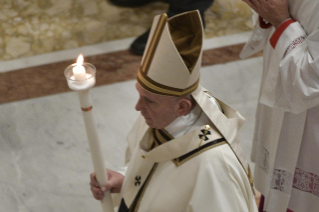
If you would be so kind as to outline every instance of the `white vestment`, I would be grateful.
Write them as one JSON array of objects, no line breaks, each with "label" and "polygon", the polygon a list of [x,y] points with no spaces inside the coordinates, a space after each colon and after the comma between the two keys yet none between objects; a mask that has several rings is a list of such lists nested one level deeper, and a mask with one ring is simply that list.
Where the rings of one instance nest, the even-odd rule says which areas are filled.
[{"label": "white vestment", "polygon": [[[134,125],[128,137],[129,146],[127,153],[127,159],[128,167],[125,174],[125,178],[121,192],[122,200],[118,211],[161,212],[238,212],[258,212],[250,182],[244,168],[225,138],[221,134],[200,107],[197,105],[187,117],[179,117],[163,131],[157,130],[166,136],[165,132],[174,137],[173,139],[162,143],[156,147],[150,150],[153,141],[157,139],[152,136],[152,129],[147,126],[143,117],[141,116]],[[230,111],[223,102],[217,102],[214,107],[217,112],[222,114],[218,107],[226,110],[226,114]],[[236,116],[237,113],[229,112],[235,116],[226,118],[234,123],[236,119],[241,119],[241,116]],[[234,129],[230,134],[236,134],[238,129]],[[241,124],[237,124],[239,129]]]},{"label": "white vestment", "polygon": [[[256,21],[253,34],[241,53],[242,58],[264,49],[264,59],[263,72],[260,90],[259,101],[257,109],[254,139],[251,159],[256,163],[254,177],[255,186],[265,197],[264,211],[271,212],[286,212],[287,208],[295,212],[310,212],[319,211],[319,0],[289,0],[289,11],[292,17],[296,22],[289,25],[283,32],[274,48],[270,44],[270,39],[275,31],[274,26],[263,30]],[[293,42],[301,38],[305,39],[301,44]]]}]

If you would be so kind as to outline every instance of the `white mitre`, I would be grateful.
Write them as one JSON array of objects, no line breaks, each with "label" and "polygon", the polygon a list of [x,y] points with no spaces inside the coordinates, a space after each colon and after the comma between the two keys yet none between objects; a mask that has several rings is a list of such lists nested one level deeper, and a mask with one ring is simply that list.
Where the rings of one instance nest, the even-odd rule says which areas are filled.
[{"label": "white mitre", "polygon": [[168,19],[166,14],[155,16],[150,33],[137,78],[140,85],[146,90],[152,93],[173,96],[181,96],[193,92],[198,87],[199,81],[202,54],[203,32],[202,22],[198,10],[180,14]]}]

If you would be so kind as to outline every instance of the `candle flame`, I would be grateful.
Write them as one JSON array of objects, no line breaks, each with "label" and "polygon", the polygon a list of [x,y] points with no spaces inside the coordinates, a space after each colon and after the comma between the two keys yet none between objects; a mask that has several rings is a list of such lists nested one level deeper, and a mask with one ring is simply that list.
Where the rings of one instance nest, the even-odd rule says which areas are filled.
[{"label": "candle flame", "polygon": [[77,66],[82,66],[83,64],[84,58],[82,54],[80,54],[77,59]]}]

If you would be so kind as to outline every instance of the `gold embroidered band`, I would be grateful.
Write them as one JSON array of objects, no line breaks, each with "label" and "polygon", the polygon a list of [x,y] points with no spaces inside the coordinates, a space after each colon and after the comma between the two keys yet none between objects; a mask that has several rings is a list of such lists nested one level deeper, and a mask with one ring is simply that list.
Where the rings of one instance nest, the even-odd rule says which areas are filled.
[{"label": "gold embroidered band", "polygon": [[198,87],[199,83],[199,79],[191,86],[185,89],[178,89],[166,86],[160,85],[161,84],[155,85],[155,83],[154,82],[150,82],[147,78],[142,75],[145,75],[140,72],[142,71],[138,71],[138,74],[137,79],[140,85],[146,90],[152,93],[154,93],[162,95],[177,96],[177,97],[185,95],[194,91]]}]

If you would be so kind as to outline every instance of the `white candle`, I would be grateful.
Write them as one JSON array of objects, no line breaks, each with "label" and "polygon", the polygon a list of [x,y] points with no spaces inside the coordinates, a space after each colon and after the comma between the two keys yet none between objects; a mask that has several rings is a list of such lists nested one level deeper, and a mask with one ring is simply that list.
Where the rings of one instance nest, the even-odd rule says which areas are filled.
[{"label": "white candle", "polygon": [[[101,187],[105,185],[108,180],[105,166],[104,162],[103,155],[99,139],[99,137],[92,109],[93,108],[92,103],[91,97],[89,91],[89,90],[78,91],[80,103],[83,113],[82,113],[86,130],[92,158],[94,170],[95,171],[97,180]],[[102,206],[103,212],[114,212],[113,204],[111,195],[110,191],[106,191],[108,192],[104,192],[104,197],[101,202]]]},{"label": "white candle", "polygon": [[83,67],[83,63],[84,59],[82,54],[80,54],[77,60],[77,65],[74,67],[73,68],[74,79],[77,80],[86,80],[86,71],[84,65]]},{"label": "white candle", "polygon": [[[101,186],[105,185],[108,180],[103,157],[103,154],[100,143],[96,124],[95,122],[94,115],[92,110],[93,106],[90,94],[90,89],[94,86],[95,82],[95,73],[96,69],[92,64],[86,63],[84,68],[83,63],[84,59],[82,55],[80,55],[75,66],[73,64],[67,67],[65,71],[65,75],[67,79],[68,84],[71,89],[78,92],[79,96],[80,103],[86,131],[90,148],[93,165],[97,180]],[[110,191],[104,192],[104,197],[101,202],[102,206],[103,212],[114,212],[113,204]]]}]

